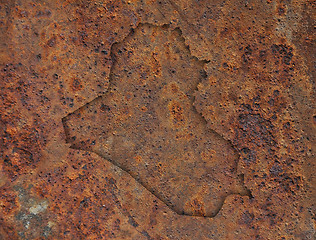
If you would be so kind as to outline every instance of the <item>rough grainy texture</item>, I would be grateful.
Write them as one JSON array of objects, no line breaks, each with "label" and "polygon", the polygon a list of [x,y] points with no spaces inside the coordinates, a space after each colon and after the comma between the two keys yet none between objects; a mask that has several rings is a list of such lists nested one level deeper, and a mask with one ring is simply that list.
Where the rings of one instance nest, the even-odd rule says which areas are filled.
[{"label": "rough grainy texture", "polygon": [[0,136],[0,239],[274,239],[315,239],[315,137],[316,115],[314,108],[315,100],[315,49],[315,3],[311,1],[270,0],[234,1],[202,0],[60,1],[0,0],[0,7]]}]

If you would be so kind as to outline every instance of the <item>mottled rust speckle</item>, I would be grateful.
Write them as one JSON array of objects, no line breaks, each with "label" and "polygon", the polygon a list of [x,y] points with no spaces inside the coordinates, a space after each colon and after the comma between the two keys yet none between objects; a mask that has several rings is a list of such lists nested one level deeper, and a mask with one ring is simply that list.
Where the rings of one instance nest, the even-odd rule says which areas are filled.
[{"label": "mottled rust speckle", "polygon": [[[292,1],[274,0],[258,1],[230,0],[226,1],[190,0],[72,1],[0,0],[0,239],[226,239],[313,239],[315,235],[315,115],[314,23],[315,1]],[[208,167],[202,169],[193,159],[190,167],[182,163],[173,150],[161,151],[169,144],[155,144],[149,148],[152,134],[162,134],[162,127],[170,128],[182,148],[191,142],[191,151],[179,152],[183,154],[193,154]],[[102,136],[108,136],[108,122],[119,128],[112,136],[122,136],[124,129],[132,129],[125,136],[136,131],[129,123],[136,113],[140,115],[138,122],[142,128],[138,138],[131,134],[130,146],[137,142],[138,151],[127,151],[128,147],[119,141],[114,152],[109,151]],[[197,118],[216,140],[210,148],[198,148],[201,141],[193,140],[200,128],[189,127]],[[130,35],[138,33],[142,26],[152,26],[155,30],[149,37],[123,48]],[[103,101],[110,89],[114,74],[120,75],[118,87],[124,98]],[[213,201],[208,194],[210,185],[221,200],[216,214],[208,212]],[[234,164],[218,161],[218,155],[227,155],[230,150],[234,152]],[[157,108],[169,115],[167,126],[158,121]],[[164,79],[167,84],[158,91],[154,79]],[[177,160],[171,164],[156,157],[159,152],[164,156]],[[181,72],[179,62],[188,63],[192,57],[194,63]],[[166,101],[166,106],[151,99],[155,94]],[[144,83],[152,84],[152,89],[142,87]],[[177,179],[181,174],[175,170],[182,171],[185,180]],[[183,216],[176,205],[189,214]],[[120,159],[126,168],[114,163]],[[153,47],[159,50],[146,51],[146,47]],[[170,140],[171,134],[166,134],[165,139]],[[234,178],[239,188],[231,183]],[[210,175],[209,169],[217,170]],[[128,92],[131,87],[139,88]],[[112,159],[108,152],[116,156]]]}]

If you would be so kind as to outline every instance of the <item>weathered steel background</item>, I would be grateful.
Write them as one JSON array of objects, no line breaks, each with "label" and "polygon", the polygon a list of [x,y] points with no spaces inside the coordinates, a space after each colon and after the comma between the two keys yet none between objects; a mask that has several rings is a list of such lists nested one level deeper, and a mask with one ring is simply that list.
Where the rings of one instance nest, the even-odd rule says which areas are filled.
[{"label": "weathered steel background", "polygon": [[306,0],[234,0],[229,1],[207,0],[54,1],[0,0],[0,75],[0,239],[300,239],[315,239],[315,128],[316,124],[315,99],[315,46],[315,2]]}]

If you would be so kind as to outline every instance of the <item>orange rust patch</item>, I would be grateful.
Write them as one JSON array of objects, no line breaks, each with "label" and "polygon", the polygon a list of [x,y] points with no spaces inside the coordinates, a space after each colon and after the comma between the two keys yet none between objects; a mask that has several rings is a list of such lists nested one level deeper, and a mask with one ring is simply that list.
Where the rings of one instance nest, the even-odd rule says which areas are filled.
[{"label": "orange rust patch", "polygon": [[72,90],[76,92],[77,91],[79,91],[83,89],[83,86],[80,79],[75,77],[75,78],[72,79],[71,84]]},{"label": "orange rust patch", "polygon": [[192,210],[192,214],[195,215],[204,216],[205,214],[205,209],[203,201],[202,201],[197,198],[194,199],[186,204],[190,206]]},{"label": "orange rust patch", "polygon": [[180,103],[174,100],[169,102],[168,107],[170,114],[171,119],[173,123],[179,126],[179,125],[183,125],[185,122],[184,111]]}]

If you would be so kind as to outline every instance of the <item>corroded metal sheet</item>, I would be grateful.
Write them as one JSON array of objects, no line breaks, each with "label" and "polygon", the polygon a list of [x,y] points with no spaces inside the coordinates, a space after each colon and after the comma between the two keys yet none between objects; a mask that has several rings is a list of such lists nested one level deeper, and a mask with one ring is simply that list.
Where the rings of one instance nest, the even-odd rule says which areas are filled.
[{"label": "corroded metal sheet", "polygon": [[313,239],[315,235],[315,165],[314,161],[315,125],[314,17],[316,8],[312,1],[222,1],[196,0],[67,1],[18,1],[2,0],[0,7],[0,62],[1,66],[0,99],[0,239]]}]

